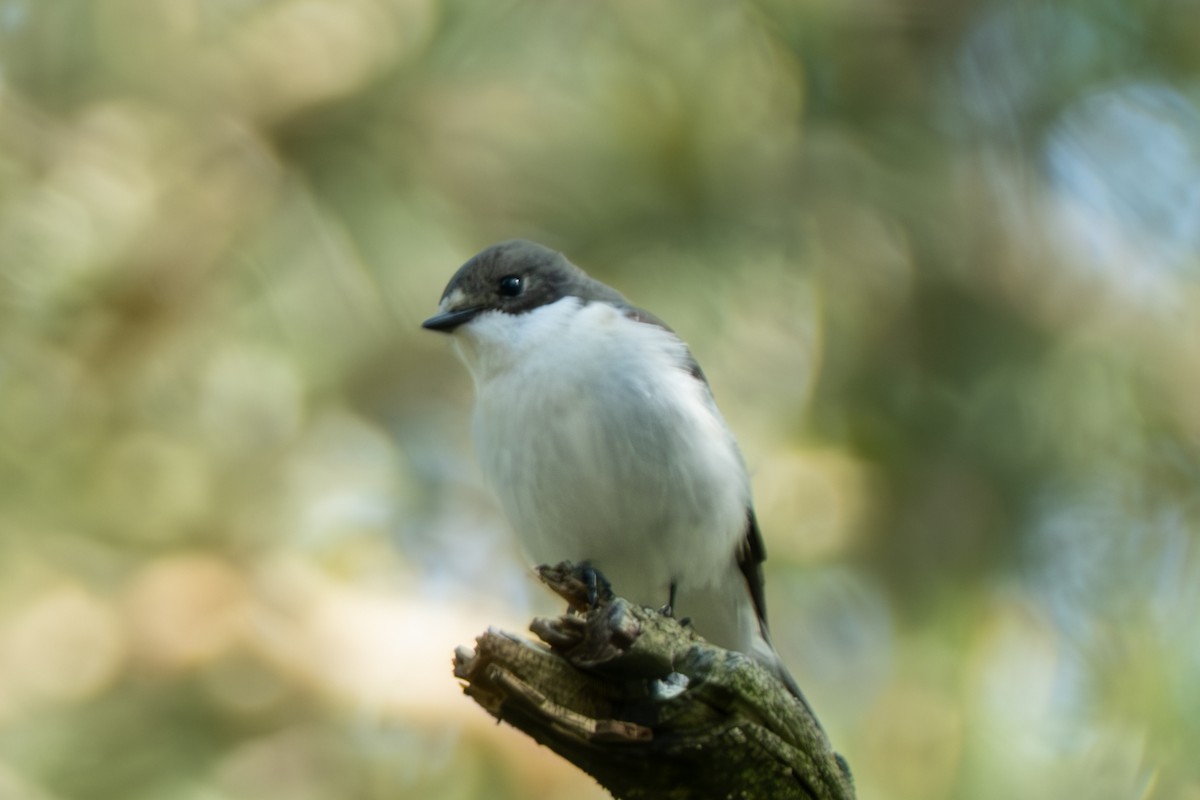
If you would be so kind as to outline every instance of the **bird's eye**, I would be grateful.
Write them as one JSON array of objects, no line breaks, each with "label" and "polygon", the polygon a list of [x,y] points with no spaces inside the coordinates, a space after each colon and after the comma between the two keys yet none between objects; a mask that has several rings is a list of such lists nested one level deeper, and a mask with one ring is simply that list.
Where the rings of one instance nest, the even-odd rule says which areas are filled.
[{"label": "bird's eye", "polygon": [[517,297],[523,292],[524,286],[524,282],[521,276],[517,275],[508,275],[501,278],[498,284],[498,291],[501,296],[506,297]]}]

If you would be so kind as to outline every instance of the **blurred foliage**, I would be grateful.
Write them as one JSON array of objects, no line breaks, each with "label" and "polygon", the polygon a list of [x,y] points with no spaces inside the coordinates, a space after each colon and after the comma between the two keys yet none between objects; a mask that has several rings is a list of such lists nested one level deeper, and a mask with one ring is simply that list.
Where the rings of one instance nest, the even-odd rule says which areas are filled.
[{"label": "blurred foliage", "polygon": [[518,625],[542,599],[479,484],[467,437],[471,386],[442,339],[417,330],[453,269],[492,240],[521,236],[543,240],[671,322],[691,343],[747,453],[768,541],[774,634],[869,798],[1200,798],[1200,307],[1200,6],[1187,0],[757,0],[612,0],[0,0],[0,797],[41,799],[600,797],[587,782],[459,698],[446,662],[453,648],[490,623]]}]

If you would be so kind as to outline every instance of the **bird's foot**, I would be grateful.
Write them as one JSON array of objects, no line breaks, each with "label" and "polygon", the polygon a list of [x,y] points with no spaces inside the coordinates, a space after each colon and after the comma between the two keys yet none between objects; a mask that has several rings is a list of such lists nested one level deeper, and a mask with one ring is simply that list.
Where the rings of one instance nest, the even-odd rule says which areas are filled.
[{"label": "bird's foot", "polygon": [[569,562],[563,562],[553,566],[542,565],[537,568],[540,577],[549,587],[568,602],[568,612],[585,613],[603,604],[611,601],[614,597],[611,586],[601,572],[586,562],[577,565]]},{"label": "bird's foot", "polygon": [[585,562],[580,566],[581,576],[584,582],[587,602],[589,608],[595,608],[600,594],[600,585],[607,582],[601,574],[588,562]]},{"label": "bird's foot", "polygon": [[672,581],[669,588],[669,595],[667,603],[659,609],[659,613],[664,616],[670,618],[674,618],[674,609],[677,590],[677,583]]}]

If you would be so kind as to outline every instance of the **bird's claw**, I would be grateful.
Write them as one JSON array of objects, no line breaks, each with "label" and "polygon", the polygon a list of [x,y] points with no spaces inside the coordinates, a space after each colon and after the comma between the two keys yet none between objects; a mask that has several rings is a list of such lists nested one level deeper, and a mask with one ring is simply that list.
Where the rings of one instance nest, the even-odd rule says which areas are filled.
[{"label": "bird's claw", "polygon": [[591,564],[585,562],[581,567],[581,574],[584,579],[587,603],[589,608],[595,608],[599,595],[598,584],[603,579]]},{"label": "bird's claw", "polygon": [[674,611],[677,589],[677,585],[676,581],[672,581],[669,588],[669,595],[667,603],[659,609],[659,613],[663,616],[670,618],[674,618]]},{"label": "bird's claw", "polygon": [[568,602],[568,612],[585,613],[611,601],[614,597],[611,586],[601,572],[586,562],[578,565],[566,561],[553,566],[542,565],[537,568],[540,578],[554,591]]}]

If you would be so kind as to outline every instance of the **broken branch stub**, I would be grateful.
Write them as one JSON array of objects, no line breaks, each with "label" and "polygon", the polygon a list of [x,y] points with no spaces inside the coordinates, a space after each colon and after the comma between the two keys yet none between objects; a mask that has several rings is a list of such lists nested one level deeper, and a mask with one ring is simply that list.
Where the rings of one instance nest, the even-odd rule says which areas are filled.
[{"label": "broken branch stub", "polygon": [[544,645],[492,629],[478,638],[475,649],[458,648],[454,674],[465,682],[464,691],[496,718],[509,723],[589,773],[620,800],[647,798],[804,798],[812,800],[854,800],[854,789],[846,764],[832,749],[816,718],[781,682],[747,656],[712,646],[675,619],[615,597],[595,571],[566,563],[538,569],[542,580],[567,600],[571,610],[559,618],[535,620],[531,627]]}]

